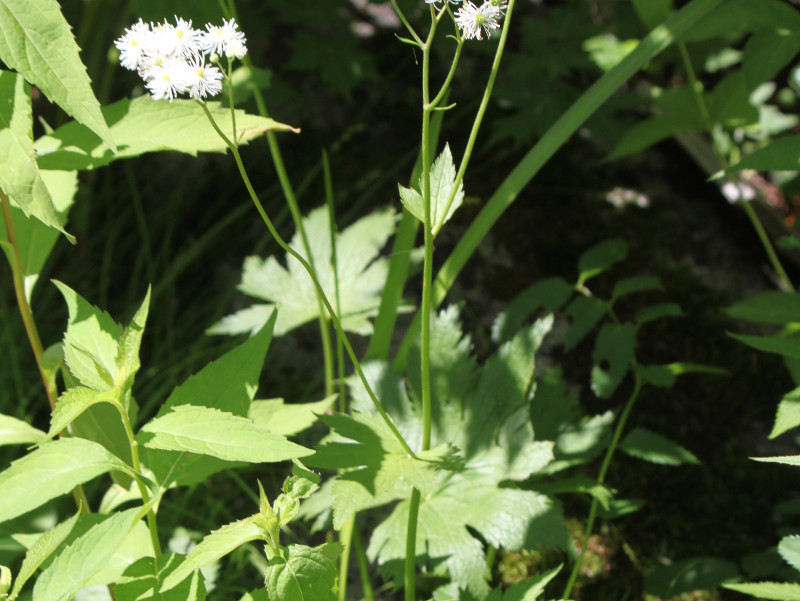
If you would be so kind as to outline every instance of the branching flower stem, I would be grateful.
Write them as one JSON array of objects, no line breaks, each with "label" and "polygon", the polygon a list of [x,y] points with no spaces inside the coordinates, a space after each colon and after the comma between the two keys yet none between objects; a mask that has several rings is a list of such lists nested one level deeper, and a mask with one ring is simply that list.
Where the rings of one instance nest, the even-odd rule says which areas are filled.
[{"label": "branching flower stem", "polygon": [[[606,452],[597,480],[598,484],[603,485],[608,470],[631,411],[641,391],[643,379],[634,371],[634,387],[619,418],[610,444]],[[582,565],[590,537],[592,533],[599,502],[595,496],[592,501],[580,553],[573,566],[568,583],[562,596],[563,599],[569,599],[575,584]]]},{"label": "branching flower stem", "polygon": [[464,178],[484,116],[487,109],[504,51],[511,22],[515,0],[509,0],[498,45],[484,93],[473,123],[468,140],[451,192],[444,209],[441,214],[448,215],[452,204]]},{"label": "branching flower stem", "polygon": [[365,375],[352,346],[343,329],[340,321],[323,290],[313,268],[306,259],[290,246],[280,235],[269,218],[253,187],[245,168],[238,149],[219,127],[205,104],[198,101],[216,132],[231,151],[243,181],[258,212],[270,233],[281,248],[299,262],[308,273],[323,304],[337,332],[341,339],[359,377],[377,410],[406,453],[411,457],[416,456],[391,420],[376,396]]},{"label": "branching flower stem", "polygon": [[13,283],[17,302],[24,325],[45,389],[51,412],[54,408],[57,391],[52,388],[43,365],[43,349],[40,337],[33,316],[32,310],[25,294],[21,259],[15,232],[10,202],[4,191],[0,188],[0,203],[5,224],[8,243],[6,247],[12,272]]}]

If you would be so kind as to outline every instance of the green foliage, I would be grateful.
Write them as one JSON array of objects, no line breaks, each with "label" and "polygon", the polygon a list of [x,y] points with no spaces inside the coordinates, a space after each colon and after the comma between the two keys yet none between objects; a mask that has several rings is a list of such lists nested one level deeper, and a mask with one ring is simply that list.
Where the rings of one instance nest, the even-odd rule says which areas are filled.
[{"label": "green foliage", "polygon": [[337,573],[335,561],[342,549],[338,543],[327,543],[319,547],[314,548],[303,545],[291,545],[281,553],[271,558],[265,580],[265,585],[270,601],[333,601],[338,599]]},{"label": "green foliage", "polygon": [[699,460],[692,453],[676,443],[663,436],[642,428],[633,428],[626,436],[620,444],[620,449],[629,455],[655,463],[665,465],[700,464]]},{"label": "green foliage", "polygon": [[[311,262],[317,273],[317,277],[328,298],[335,299],[336,278],[338,274],[340,306],[337,312],[346,331],[367,335],[373,330],[368,318],[374,315],[380,303],[380,294],[386,277],[388,262],[377,256],[393,232],[396,219],[394,212],[388,209],[379,210],[359,220],[335,236],[338,269],[335,273],[332,260],[331,226],[327,209],[321,206],[302,220],[311,250],[311,257],[306,256],[300,233],[291,240],[292,248]],[[279,310],[274,334],[280,336],[318,317],[320,309],[312,281],[299,262],[291,256],[286,257],[287,271],[273,256],[263,260],[254,256],[245,260],[240,290],[249,296],[268,301],[270,304],[257,304],[226,317],[209,329],[209,333],[222,334],[253,333],[261,328],[276,306]]]},{"label": "green foliage", "polygon": [[[430,210],[431,230],[434,236],[439,232],[444,224],[448,221],[463,202],[464,196],[463,186],[460,181],[455,191],[456,171],[449,145],[446,144],[444,150],[434,162],[430,171]],[[421,179],[416,190],[399,185],[399,192],[400,198],[406,210],[414,216],[421,222],[425,222],[424,209],[424,201],[421,191],[424,184]],[[451,195],[453,199],[448,206]]]}]

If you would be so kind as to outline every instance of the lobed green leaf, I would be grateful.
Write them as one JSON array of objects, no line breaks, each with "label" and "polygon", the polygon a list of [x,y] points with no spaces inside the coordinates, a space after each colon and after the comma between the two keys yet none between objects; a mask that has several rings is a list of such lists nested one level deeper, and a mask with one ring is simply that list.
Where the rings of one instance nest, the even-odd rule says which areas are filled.
[{"label": "lobed green leaf", "polygon": [[283,553],[272,558],[268,567],[265,582],[269,601],[336,601],[338,597],[338,577],[335,560],[342,547],[337,543],[330,543],[321,547],[314,548],[301,545],[290,545]]}]

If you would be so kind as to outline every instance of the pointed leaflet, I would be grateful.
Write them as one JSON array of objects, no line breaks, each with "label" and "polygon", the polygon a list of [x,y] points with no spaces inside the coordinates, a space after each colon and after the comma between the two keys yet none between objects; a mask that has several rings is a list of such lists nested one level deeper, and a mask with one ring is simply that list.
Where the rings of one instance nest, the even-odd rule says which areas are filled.
[{"label": "pointed leaflet", "polygon": [[79,49],[56,0],[0,0],[0,58],[7,65],[21,74],[32,84],[39,88],[49,99],[101,137],[108,147],[115,151],[116,147],[100,109],[100,105],[93,93],[85,67],[79,58]]},{"label": "pointed leaflet", "polygon": [[[463,186],[460,182],[452,203],[446,213],[448,199],[452,193],[456,176],[456,170],[449,146],[447,143],[445,148],[432,165],[430,175],[431,229],[434,236],[439,232],[441,228],[452,216],[457,208],[462,204],[464,197]],[[424,200],[422,195],[419,191],[399,186],[400,197],[407,210],[424,224]],[[424,185],[420,177],[419,187],[420,191]]]},{"label": "pointed leaflet", "polygon": [[[8,71],[0,70],[0,187],[6,194],[26,215],[35,217],[44,224],[63,233],[74,243],[74,238],[66,233],[61,219],[40,173],[33,150],[30,88],[21,76]],[[3,29],[2,4],[0,4],[0,34]],[[0,35],[0,49],[2,49],[2,35]]]},{"label": "pointed leaflet", "polygon": [[330,543],[314,548],[302,545],[291,545],[270,560],[265,580],[265,585],[270,601],[336,601],[338,597],[338,586],[336,558],[341,551],[341,546],[337,543]]},{"label": "pointed leaflet", "polygon": [[254,424],[260,428],[282,436],[292,436],[308,428],[318,421],[318,414],[324,414],[332,405],[336,396],[332,396],[317,402],[305,403],[295,403],[287,404],[281,399],[255,400],[250,405],[247,416]]},{"label": "pointed leaflet", "polygon": [[121,394],[120,389],[116,387],[106,391],[98,392],[89,388],[78,386],[65,391],[58,400],[51,416],[51,425],[47,435],[47,440],[54,438],[83,413],[92,406],[103,402],[112,404],[121,408],[120,398]]},{"label": "pointed leaflet", "polygon": [[732,317],[758,323],[785,324],[791,322],[800,322],[800,295],[793,293],[774,291],[768,291],[741,301],[725,309],[726,313]]},{"label": "pointed leaflet", "polygon": [[75,515],[40,536],[27,551],[25,557],[14,582],[14,586],[10,594],[10,600],[13,601],[18,595],[24,585],[41,565],[47,560],[71,532],[80,514],[76,513]]},{"label": "pointed leaflet", "polygon": [[800,572],[800,536],[796,535],[783,537],[778,546],[778,551],[782,558],[794,568]]},{"label": "pointed leaflet", "polygon": [[[46,225],[38,219],[29,219],[22,210],[12,205],[11,211],[20,257],[21,270],[23,275],[25,296],[30,304],[33,290],[38,281],[40,273],[59,236],[59,231]],[[62,222],[66,222],[68,213],[74,201],[74,196],[78,189],[77,172],[71,171],[50,171],[44,170],[39,173],[51,195],[54,206]],[[4,225],[4,217],[0,213],[0,246],[7,240],[6,229]]]},{"label": "pointed leaflet", "polygon": [[633,428],[619,445],[620,450],[634,457],[662,465],[680,465],[685,463],[696,464],[700,463],[696,456],[682,446],[663,436],[642,428]]},{"label": "pointed leaflet", "polygon": [[781,601],[800,601],[800,584],[784,582],[760,582],[758,583],[722,584],[725,588],[753,596],[761,599]]},{"label": "pointed leaflet", "polygon": [[622,238],[613,238],[599,243],[583,253],[579,259],[578,268],[579,274],[578,283],[581,285],[591,278],[607,270],[616,263],[623,260],[627,257],[628,249],[627,244]]},{"label": "pointed leaflet", "polygon": [[118,352],[118,340],[124,331],[107,313],[93,306],[65,284],[54,280],[54,283],[64,297],[68,306],[69,318],[67,329],[64,338],[64,356],[71,373],[84,385],[94,390],[105,391],[112,387],[116,373],[116,359]]},{"label": "pointed leaflet", "polygon": [[609,398],[621,383],[627,373],[634,358],[634,353],[636,330],[632,323],[614,324],[608,323],[603,326],[596,339],[592,358],[594,363],[591,374],[592,390],[599,398]]},{"label": "pointed leaflet", "polygon": [[48,443],[11,464],[9,468],[0,473],[0,498],[4,500],[0,507],[0,522],[14,518],[40,506],[46,502],[70,491],[77,486],[113,469],[132,474],[132,470],[116,457],[112,455],[102,446],[94,442],[77,438],[68,438]]},{"label": "pointed leaflet", "polygon": [[[173,407],[188,405],[218,409],[240,417],[246,416],[251,402],[258,387],[259,378],[271,337],[276,315],[274,315],[259,333],[190,377],[173,391],[159,411],[158,418],[167,415]],[[198,481],[231,465],[213,457],[192,455],[182,452],[153,450],[147,450],[144,461],[154,473],[158,482],[165,487],[174,481],[180,484]]]},{"label": "pointed leaflet", "polygon": [[256,523],[260,516],[256,515],[224,526],[206,536],[201,543],[197,545],[179,566],[163,580],[160,592],[170,590],[186,579],[192,572],[212,563],[227,555],[240,546],[250,541],[267,539],[267,535],[264,529]]},{"label": "pointed leaflet", "polygon": [[766,337],[735,334],[728,332],[728,335],[737,340],[760,351],[776,353],[787,357],[800,358],[800,340],[796,337],[786,337],[776,336]]},{"label": "pointed leaflet", "polygon": [[44,439],[45,433],[35,428],[26,422],[10,416],[0,414],[0,446],[15,444],[38,443]]},{"label": "pointed leaflet", "polygon": [[[335,237],[337,246],[337,265],[341,306],[337,313],[345,330],[367,336],[372,332],[372,325],[367,318],[377,312],[387,275],[388,261],[377,256],[394,231],[396,217],[391,209],[381,209],[357,221]],[[255,256],[245,259],[240,290],[250,296],[267,301],[271,304],[258,304],[226,317],[209,329],[211,334],[238,334],[257,331],[262,326],[274,306],[279,309],[274,335],[280,336],[318,317],[319,313],[315,287],[307,272],[297,260],[287,255],[286,262],[288,269],[283,268],[273,256],[263,260]],[[303,219],[319,283],[335,310],[336,288],[332,262],[329,213],[325,207],[319,207]],[[291,242],[292,248],[305,258],[306,253],[300,235],[296,233]]]},{"label": "pointed leaflet", "polygon": [[133,378],[141,366],[139,352],[149,310],[151,289],[149,285],[148,290],[142,303],[123,333],[119,341],[119,350],[116,359],[116,365],[115,384],[129,391],[133,383]]},{"label": "pointed leaflet", "polygon": [[244,461],[256,463],[281,461],[313,454],[311,450],[291,442],[284,437],[259,428],[249,419],[211,408],[188,405],[173,407],[172,412],[152,420],[142,427],[137,439],[148,448],[207,455],[229,461]]},{"label": "pointed leaflet", "polygon": [[[225,152],[228,148],[211,125],[202,107],[195,101],[178,99],[171,102],[155,101],[148,95],[131,100],[122,100],[103,108],[103,114],[110,127],[110,131],[119,147],[118,153],[114,154],[94,133],[79,123],[71,122],[59,127],[55,132],[37,139],[34,145],[42,169],[73,170],[86,170],[104,166],[118,159],[135,157],[146,153],[171,150],[196,156],[200,152]],[[243,144],[269,130],[288,130],[292,128],[269,119],[236,110],[236,122],[239,142]],[[220,102],[207,102],[206,105],[222,131],[231,137],[230,110],[221,106]]]},{"label": "pointed leaflet", "polygon": [[112,515],[93,527],[62,551],[54,561],[38,578],[33,593],[33,601],[68,601],[80,590],[90,584],[106,584],[102,582],[94,582],[97,576],[106,566],[110,557],[114,554],[137,523],[144,515],[145,509],[140,506]]},{"label": "pointed leaflet", "polygon": [[800,387],[784,396],[778,407],[777,414],[774,426],[769,438],[772,439],[797,426],[800,425]]},{"label": "pointed leaflet", "polygon": [[205,601],[206,593],[203,576],[200,571],[194,571],[175,587],[163,593],[159,593],[160,583],[174,571],[184,560],[185,556],[171,553],[160,556],[157,560],[151,557],[144,557],[131,564],[116,581],[114,587],[114,597],[116,601]]}]

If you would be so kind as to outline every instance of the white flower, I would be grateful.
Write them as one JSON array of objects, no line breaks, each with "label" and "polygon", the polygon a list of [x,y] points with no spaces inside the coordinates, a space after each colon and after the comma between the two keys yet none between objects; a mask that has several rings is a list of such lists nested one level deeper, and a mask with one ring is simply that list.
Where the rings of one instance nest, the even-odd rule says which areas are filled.
[{"label": "white flower", "polygon": [[167,99],[171,101],[180,94],[188,91],[193,77],[191,66],[183,60],[178,58],[168,58],[153,66],[148,70],[146,86],[154,100]]},{"label": "white flower", "polygon": [[124,32],[124,34],[113,43],[120,52],[120,61],[123,67],[130,70],[134,70],[138,68],[143,58],[150,50],[152,43],[152,32],[149,25],[140,20]]},{"label": "white flower", "polygon": [[498,19],[502,18],[503,13],[502,8],[493,5],[492,0],[487,0],[479,7],[469,0],[465,0],[464,5],[455,13],[455,20],[463,35],[467,39],[482,39],[482,32],[485,32],[487,36],[490,35],[491,30],[499,27]]},{"label": "white flower", "polygon": [[230,58],[241,58],[247,53],[246,44],[246,39],[243,32],[239,31],[236,22],[232,19],[227,21],[223,20],[223,25],[219,26],[208,24],[206,26],[207,31],[201,34],[200,44],[203,51],[208,54],[224,54]]},{"label": "white flower", "polygon": [[189,96],[195,99],[201,99],[207,96],[213,96],[217,94],[221,91],[223,74],[217,67],[205,65],[205,60],[204,56],[197,56],[192,60],[191,67],[191,71],[188,82],[189,86]]},{"label": "white flower", "polygon": [[188,59],[201,51],[200,37],[203,33],[191,27],[191,22],[175,16],[176,25],[172,25],[166,21],[154,27],[154,45],[156,53],[166,56],[181,56]]}]

